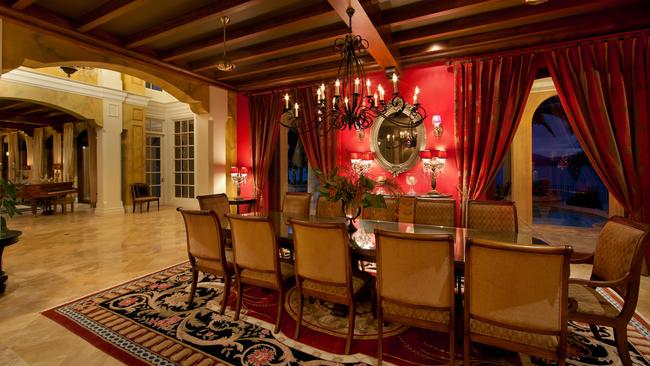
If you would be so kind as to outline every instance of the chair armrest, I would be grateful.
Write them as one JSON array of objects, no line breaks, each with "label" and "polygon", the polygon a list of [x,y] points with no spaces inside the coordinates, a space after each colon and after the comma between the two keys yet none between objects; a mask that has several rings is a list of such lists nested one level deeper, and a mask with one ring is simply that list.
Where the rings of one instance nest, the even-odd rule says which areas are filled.
[{"label": "chair armrest", "polygon": [[608,281],[590,280],[574,278],[569,278],[569,284],[577,284],[595,288],[598,287],[619,287],[627,284],[632,278],[631,272],[627,272],[623,277],[616,280]]},{"label": "chair armrest", "polygon": [[[576,258],[570,258],[570,263],[573,264],[593,264],[594,257],[593,253],[587,255]],[[579,254],[581,253],[576,253]]]}]

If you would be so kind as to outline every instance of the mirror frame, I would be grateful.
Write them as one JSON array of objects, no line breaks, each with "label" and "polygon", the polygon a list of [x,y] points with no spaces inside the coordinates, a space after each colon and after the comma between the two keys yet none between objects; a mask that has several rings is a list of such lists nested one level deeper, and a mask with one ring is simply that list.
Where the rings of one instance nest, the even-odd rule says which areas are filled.
[{"label": "mirror frame", "polygon": [[[413,167],[419,158],[419,151],[423,150],[426,146],[426,130],[423,123],[416,127],[415,128],[419,137],[415,148],[416,150],[407,161],[399,164],[395,164],[390,162],[383,157],[379,151],[378,142],[378,136],[380,127],[387,119],[381,115],[375,119],[371,128],[370,147],[374,155],[376,162],[384,169],[388,171],[395,177],[402,173],[407,171]],[[399,111],[394,107],[390,107],[385,114],[390,115]],[[411,110],[408,106],[404,111]],[[406,114],[403,111],[402,114]],[[420,138],[421,135],[424,138]]]}]

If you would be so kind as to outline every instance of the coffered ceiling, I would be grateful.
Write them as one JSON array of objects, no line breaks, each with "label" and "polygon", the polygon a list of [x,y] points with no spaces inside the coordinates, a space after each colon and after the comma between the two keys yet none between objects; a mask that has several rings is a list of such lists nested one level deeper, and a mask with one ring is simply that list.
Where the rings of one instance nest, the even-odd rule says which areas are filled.
[{"label": "coffered ceiling", "polygon": [[[0,15],[24,21],[48,21],[48,28],[78,37],[81,43],[106,44],[181,68],[205,80],[237,90],[247,91],[265,89],[296,83],[329,79],[337,73],[339,55],[333,49],[334,39],[345,36],[347,17],[344,13],[350,0],[76,0],[0,0]],[[522,0],[351,0],[356,12],[353,18],[353,31],[367,39],[370,44],[369,54],[364,58],[366,71],[392,67],[399,69],[412,65],[448,60],[452,58],[541,45],[650,27],[650,8],[648,0],[550,0],[539,5],[528,5]],[[220,18],[223,14],[229,17],[227,52],[229,57],[237,66],[233,72],[218,71],[216,65],[222,57],[223,45]]]}]

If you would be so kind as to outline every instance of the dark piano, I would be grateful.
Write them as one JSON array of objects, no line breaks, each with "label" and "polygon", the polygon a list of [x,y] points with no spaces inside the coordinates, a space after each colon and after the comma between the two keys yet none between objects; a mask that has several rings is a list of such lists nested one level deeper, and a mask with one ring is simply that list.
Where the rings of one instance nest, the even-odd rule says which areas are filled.
[{"label": "dark piano", "polygon": [[29,201],[31,204],[32,213],[36,215],[38,204],[42,202],[45,206],[44,214],[53,213],[51,209],[53,204],[56,199],[66,196],[68,194],[76,193],[78,191],[73,186],[73,182],[53,182],[51,183],[41,183],[17,185],[17,196],[25,201]]}]

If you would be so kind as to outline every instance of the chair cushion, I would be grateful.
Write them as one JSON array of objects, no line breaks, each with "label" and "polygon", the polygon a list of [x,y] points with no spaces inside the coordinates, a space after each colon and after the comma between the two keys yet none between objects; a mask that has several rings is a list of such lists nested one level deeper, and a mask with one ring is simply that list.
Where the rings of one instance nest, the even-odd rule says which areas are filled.
[{"label": "chair cushion", "polygon": [[[271,272],[263,272],[247,269],[240,271],[240,275],[243,280],[251,280],[263,282],[272,284],[276,284],[276,280],[275,273]],[[293,277],[295,273],[293,265],[289,263],[284,262],[280,262],[281,278],[285,281]]]},{"label": "chair cushion", "polygon": [[[302,283],[302,288],[342,297],[346,297],[346,288],[341,286],[337,286],[329,285],[305,279]],[[352,277],[353,294],[355,294],[362,288],[365,283],[363,279],[356,277]]]},{"label": "chair cushion", "polygon": [[473,333],[501,339],[524,345],[555,351],[558,346],[558,336],[538,334],[504,328],[490,324],[474,319],[470,319],[470,332]]},{"label": "chair cushion", "polygon": [[568,295],[570,304],[569,309],[569,315],[576,313],[595,315],[610,318],[615,318],[620,312],[609,302],[593,288],[580,284],[573,284],[569,283]]},{"label": "chair cushion", "polygon": [[388,300],[384,299],[382,303],[383,314],[389,314],[413,319],[417,319],[437,323],[448,324],[450,317],[449,311],[439,310],[435,310],[416,308],[401,305],[391,302]]}]

